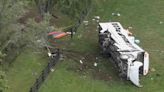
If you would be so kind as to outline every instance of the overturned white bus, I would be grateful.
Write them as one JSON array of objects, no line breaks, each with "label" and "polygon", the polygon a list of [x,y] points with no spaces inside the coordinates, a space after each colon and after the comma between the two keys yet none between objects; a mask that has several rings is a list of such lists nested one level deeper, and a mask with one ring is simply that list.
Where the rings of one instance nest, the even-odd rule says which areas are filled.
[{"label": "overturned white bus", "polygon": [[135,40],[135,38],[128,30],[123,28],[121,24],[118,22],[107,22],[105,23],[99,23],[99,43],[103,53],[110,56],[112,62],[113,61],[115,63],[120,74],[119,75],[124,78],[131,81],[134,84],[139,87],[143,86],[139,84],[139,75],[147,75],[149,68],[149,54],[140,47],[137,44],[137,40]]}]

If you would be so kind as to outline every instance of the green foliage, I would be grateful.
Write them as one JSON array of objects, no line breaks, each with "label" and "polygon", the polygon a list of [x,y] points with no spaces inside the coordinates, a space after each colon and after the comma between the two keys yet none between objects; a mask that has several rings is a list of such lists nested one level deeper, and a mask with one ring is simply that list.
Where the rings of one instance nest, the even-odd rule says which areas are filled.
[{"label": "green foliage", "polygon": [[22,41],[26,42],[28,46],[35,47],[33,48],[39,49],[44,47],[48,45],[47,40],[47,36],[48,32],[52,31],[53,30],[55,29],[53,27],[49,25],[50,22],[49,21],[51,17],[49,13],[47,13],[46,15],[45,13],[43,20],[39,23],[38,23],[33,19],[29,19],[29,20],[26,25],[26,26],[22,35],[23,36]]},{"label": "green foliage", "polygon": [[7,84],[6,75],[4,72],[0,71],[0,92],[4,92],[4,90],[8,88]]},{"label": "green foliage", "polygon": [[54,7],[54,6],[57,1],[55,0],[34,0],[41,15],[43,16],[45,12],[46,13],[51,12]]},{"label": "green foliage", "polygon": [[4,58],[6,55],[7,54],[3,54],[0,50],[0,65],[2,63]]},{"label": "green foliage", "polygon": [[23,15],[25,11],[24,10],[24,6],[26,6],[26,3],[23,1],[5,0],[0,0],[1,3],[0,3],[0,7],[3,7],[1,8],[0,9],[1,13],[0,11],[0,42],[1,40],[0,47],[1,47],[8,43],[7,41],[11,39],[10,38],[15,31],[20,31],[16,29],[20,26],[20,23],[19,25],[17,21],[22,15],[22,13]]},{"label": "green foliage", "polygon": [[75,19],[79,18],[79,17],[81,13],[81,11],[82,11],[87,8],[90,7],[91,1],[92,0],[59,0],[56,5],[57,9],[59,9],[65,14],[66,14],[72,18]]},{"label": "green foliage", "polygon": [[[24,8],[28,5],[28,2],[23,0],[0,0],[0,51],[1,51],[7,55],[4,59],[6,59],[3,61],[8,61],[9,59],[9,61],[14,59],[20,51],[19,52],[20,48],[19,50],[20,46],[24,43],[21,43],[20,38],[21,40],[21,31],[23,27],[22,25],[18,23],[18,19],[26,12]],[[20,42],[19,44],[17,43]]]}]

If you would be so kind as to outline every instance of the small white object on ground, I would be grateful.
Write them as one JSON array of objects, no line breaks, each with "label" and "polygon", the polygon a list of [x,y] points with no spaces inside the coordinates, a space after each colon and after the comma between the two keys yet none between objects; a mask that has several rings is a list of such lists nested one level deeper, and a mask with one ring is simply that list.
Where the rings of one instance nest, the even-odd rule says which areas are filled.
[{"label": "small white object on ground", "polygon": [[95,19],[92,19],[92,21],[95,21]]},{"label": "small white object on ground", "polygon": [[140,42],[140,40],[136,39],[135,42],[137,44],[141,43]]},{"label": "small white object on ground", "polygon": [[54,69],[51,69],[51,72],[54,72]]},{"label": "small white object on ground", "polygon": [[40,41],[42,40],[37,40],[38,43],[42,42]]},{"label": "small white object on ground", "polygon": [[151,68],[151,71],[154,72],[156,71],[155,68]]},{"label": "small white object on ground", "polygon": [[121,16],[121,14],[119,13],[117,13],[117,16]]},{"label": "small white object on ground", "polygon": [[163,24],[163,21],[160,21],[160,24]]},{"label": "small white object on ground", "polygon": [[95,68],[97,65],[96,61],[94,64]]},{"label": "small white object on ground", "polygon": [[116,13],[112,13],[113,17],[115,14]]},{"label": "small white object on ground", "polygon": [[96,22],[99,22],[99,20],[96,20]]},{"label": "small white object on ground", "polygon": [[52,55],[49,51],[48,54],[49,57],[52,56]]},{"label": "small white object on ground", "polygon": [[84,25],[88,25],[89,23],[89,21],[83,21]]},{"label": "small white object on ground", "polygon": [[100,16],[95,16],[95,19],[99,20],[100,18]]},{"label": "small white object on ground", "polygon": [[80,63],[83,64],[83,62],[84,61],[80,60]]},{"label": "small white object on ground", "polygon": [[129,26],[128,29],[132,29],[134,27]]}]

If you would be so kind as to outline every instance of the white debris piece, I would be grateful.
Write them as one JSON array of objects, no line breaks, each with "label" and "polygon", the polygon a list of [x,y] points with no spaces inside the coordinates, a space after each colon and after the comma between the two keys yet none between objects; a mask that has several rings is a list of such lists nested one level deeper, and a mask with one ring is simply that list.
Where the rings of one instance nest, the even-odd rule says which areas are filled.
[{"label": "white debris piece", "polygon": [[38,43],[41,43],[41,40],[37,40]]},{"label": "white debris piece", "polygon": [[156,71],[155,68],[151,68],[151,71],[154,72]]},{"label": "white debris piece", "polygon": [[155,79],[151,77],[150,79],[153,80]]},{"label": "white debris piece", "polygon": [[100,20],[96,20],[97,24],[99,21]]},{"label": "white debris piece", "polygon": [[140,42],[140,40],[136,39],[135,42],[137,44],[141,43]]},{"label": "white debris piece", "polygon": [[112,13],[113,17],[115,14],[116,13]]},{"label": "white debris piece", "polygon": [[97,67],[97,63],[95,61],[94,66]]},{"label": "white debris piece", "polygon": [[95,21],[95,19],[92,19],[92,21]]},{"label": "white debris piece", "polygon": [[51,57],[53,55],[49,52],[48,51],[48,56]]},{"label": "white debris piece", "polygon": [[119,13],[117,13],[117,16],[121,16],[121,14]]},{"label": "white debris piece", "polygon": [[80,63],[83,64],[83,62],[84,61],[80,60]]},{"label": "white debris piece", "polygon": [[95,16],[94,18],[98,20],[100,20],[100,16]]},{"label": "white debris piece", "polygon": [[88,25],[89,23],[89,21],[83,21],[84,25]]},{"label": "white debris piece", "polygon": [[134,27],[129,26],[128,29],[132,29]]},{"label": "white debris piece", "polygon": [[54,69],[51,69],[51,72],[54,72]]},{"label": "white debris piece", "polygon": [[73,35],[77,33],[75,32],[65,32],[70,35],[73,34]]},{"label": "white debris piece", "polygon": [[163,24],[163,21],[160,21],[160,24]]}]

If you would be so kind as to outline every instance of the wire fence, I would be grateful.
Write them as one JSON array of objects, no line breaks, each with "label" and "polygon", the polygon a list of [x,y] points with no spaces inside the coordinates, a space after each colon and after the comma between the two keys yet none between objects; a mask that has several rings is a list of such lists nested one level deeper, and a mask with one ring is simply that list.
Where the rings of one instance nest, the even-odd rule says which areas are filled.
[{"label": "wire fence", "polygon": [[51,55],[50,60],[46,67],[43,69],[40,75],[36,80],[35,82],[30,89],[30,91],[28,92],[38,92],[38,91],[42,84],[45,80],[51,71],[51,70],[56,64],[59,60],[60,58],[60,53],[59,49],[54,49],[56,50],[52,51],[52,57]]},{"label": "wire fence", "polygon": [[[42,84],[44,82],[51,70],[56,64],[59,60],[60,58],[60,50],[58,49],[54,50],[56,51],[52,51],[52,55],[53,54],[51,58],[50,56],[50,60],[46,67],[44,68],[41,74],[36,80],[35,82],[30,89],[30,91],[28,92],[38,92],[38,91]],[[84,9],[81,13],[79,18],[76,23],[75,26],[74,26],[67,30],[71,32],[72,32],[71,39],[73,36],[73,34],[75,31],[76,33],[78,28],[84,20],[85,18],[89,13],[91,9],[91,5],[92,4],[88,5],[88,7]]]}]

